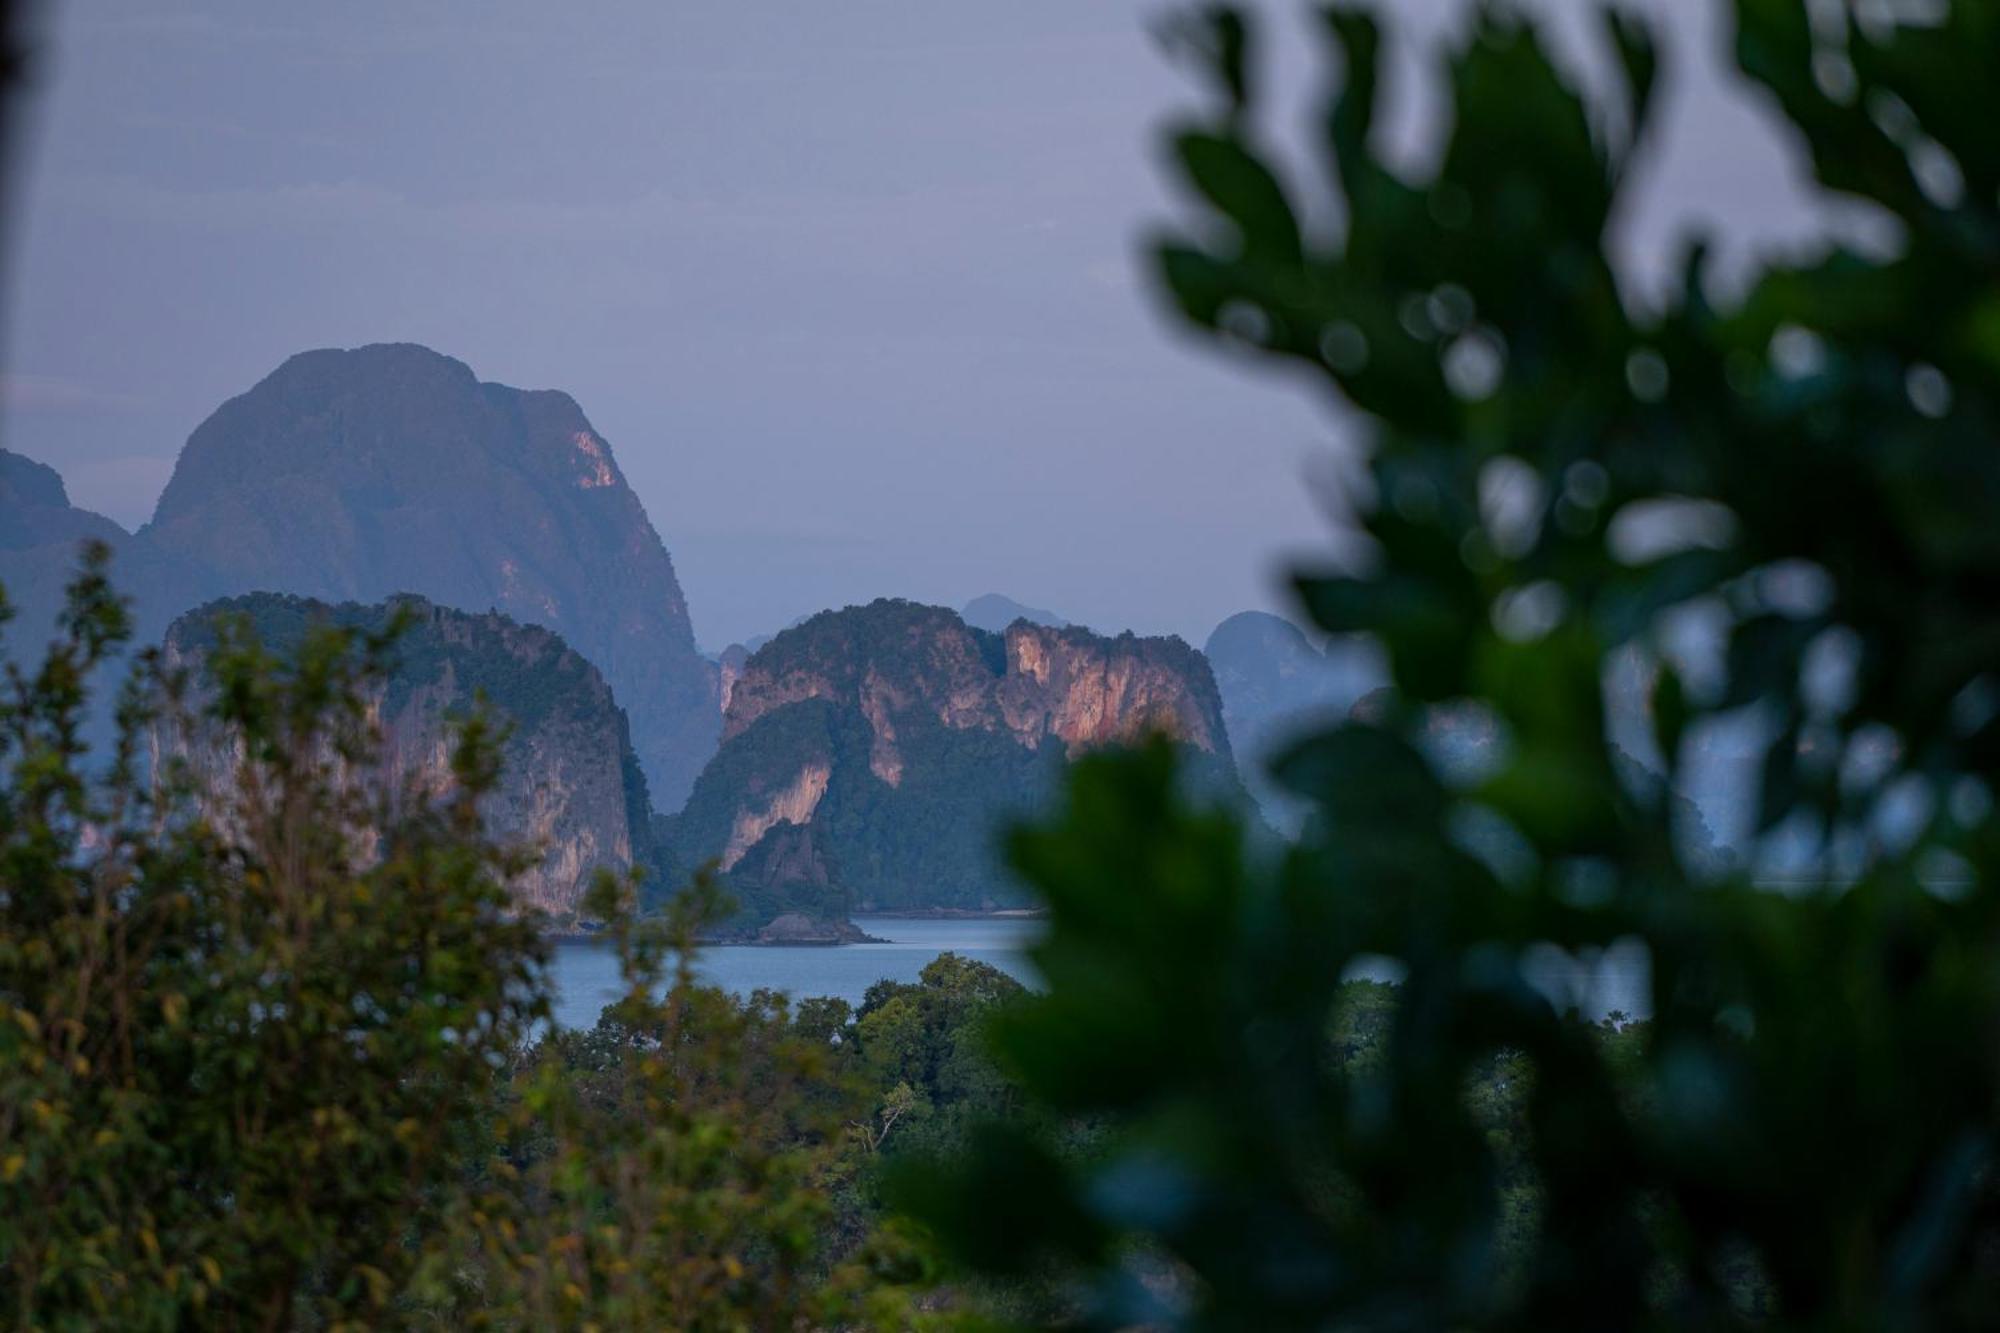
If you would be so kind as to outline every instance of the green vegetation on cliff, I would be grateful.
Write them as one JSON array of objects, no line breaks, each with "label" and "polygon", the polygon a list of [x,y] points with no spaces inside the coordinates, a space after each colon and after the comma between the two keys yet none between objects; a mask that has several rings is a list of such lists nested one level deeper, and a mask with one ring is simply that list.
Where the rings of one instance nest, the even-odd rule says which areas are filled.
[{"label": "green vegetation on cliff", "polygon": [[415,595],[401,595],[376,604],[330,603],[276,592],[219,599],[187,613],[169,629],[168,644],[198,654],[214,646],[218,622],[236,621],[276,656],[293,655],[315,630],[329,626],[359,633],[381,633],[400,620],[403,626],[391,646],[385,697],[385,710],[395,712],[416,690],[444,686],[465,703],[481,696],[506,722],[529,731],[553,719],[595,721],[612,697],[596,668],[552,632],[520,624],[498,613],[477,614],[441,607]]},{"label": "green vegetation on cliff", "polygon": [[945,907],[973,909],[1021,905],[1029,900],[1010,878],[997,848],[998,831],[1007,821],[1040,812],[1054,795],[1063,767],[1062,747],[1052,741],[1030,750],[1002,733],[952,730],[933,720],[917,720],[897,732],[904,765],[901,783],[891,786],[870,770],[871,733],[865,717],[828,699],[811,699],[774,711],[723,747],[673,829],[674,844],[683,859],[718,855],[728,844],[741,805],[790,779],[803,765],[824,764],[830,771],[825,791],[807,825],[781,824],[759,838],[725,876],[733,894],[756,912],[798,910],[834,916],[857,910]]}]

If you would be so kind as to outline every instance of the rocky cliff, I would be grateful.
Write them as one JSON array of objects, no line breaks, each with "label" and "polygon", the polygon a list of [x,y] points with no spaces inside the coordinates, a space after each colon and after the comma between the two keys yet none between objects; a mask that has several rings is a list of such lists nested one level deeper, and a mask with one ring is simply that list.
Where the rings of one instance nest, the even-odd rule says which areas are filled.
[{"label": "rocky cliff", "polygon": [[739,668],[722,728],[725,744],[777,709],[807,699],[828,699],[856,707],[869,722],[876,775],[893,786],[900,766],[895,722],[914,711],[954,730],[1001,730],[1030,750],[1055,739],[1070,756],[1090,746],[1132,740],[1156,730],[1208,753],[1229,755],[1214,679],[1200,655],[1177,639],[1099,636],[1085,629],[1016,622],[1003,633],[978,630],[947,609],[883,598],[867,606],[822,613],[777,636]]},{"label": "rocky cliff", "polygon": [[715,670],[695,649],[688,613],[670,558],[605,442],[569,395],[480,382],[465,364],[414,345],[382,345],[295,355],[248,392],[224,404],[190,436],[151,523],[136,536],[128,566],[172,571],[173,592],[141,601],[142,630],[157,634],[178,611],[214,598],[274,590],[326,600],[372,602],[403,591],[469,611],[492,610],[555,631],[599,668],[631,715],[634,747],[663,807],[677,805],[714,747],[719,711]]},{"label": "rocky cliff", "polygon": [[816,616],[776,637],[737,668],[723,725],[723,742],[671,832],[681,862],[717,860],[756,911],[1002,906],[1020,899],[998,864],[992,839],[1008,817],[1036,810],[1053,792],[1065,761],[1088,749],[1163,733],[1185,747],[1198,781],[1235,793],[1237,789],[1216,686],[1202,657],[1178,639],[1107,638],[1084,630],[1015,622],[1002,634],[975,629],[948,609],[886,600]]},{"label": "rocky cliff", "polygon": [[[219,615],[247,619],[265,645],[281,651],[295,646],[315,622],[378,629],[398,606],[412,612],[415,621],[397,645],[395,670],[370,707],[383,740],[381,777],[392,790],[406,781],[435,794],[450,788],[450,721],[482,694],[513,729],[505,742],[503,780],[483,808],[489,825],[502,839],[528,841],[543,849],[540,861],[513,885],[517,901],[562,922],[572,919],[595,870],[651,862],[651,820],[645,781],[630,742],[626,718],[598,671],[554,633],[494,613],[470,614],[408,596],[375,605],[328,604],[298,597],[259,594],[212,603],[176,620],[165,638],[167,662],[198,671]],[[203,723],[194,735],[154,730],[153,751],[187,758],[202,788],[222,791],[234,770],[233,744]]]}]

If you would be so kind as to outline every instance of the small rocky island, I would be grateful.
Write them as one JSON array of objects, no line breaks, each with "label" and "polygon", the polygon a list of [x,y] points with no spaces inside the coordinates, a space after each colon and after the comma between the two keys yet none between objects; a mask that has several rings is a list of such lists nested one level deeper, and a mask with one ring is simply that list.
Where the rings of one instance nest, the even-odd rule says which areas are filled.
[{"label": "small rocky island", "polygon": [[1234,768],[1216,686],[1204,657],[1179,639],[1097,635],[1087,629],[1015,621],[1001,633],[978,629],[947,608],[888,599],[815,616],[777,635],[735,666],[729,681],[720,749],[699,776],[685,810],[661,822],[661,842],[679,865],[716,864],[750,920],[844,921],[851,912],[991,912],[1031,905],[1003,865],[996,842],[1009,821],[1041,811],[1057,791],[1067,762],[1090,749],[1165,734],[1183,749],[1191,782],[1229,799],[1245,799]]}]

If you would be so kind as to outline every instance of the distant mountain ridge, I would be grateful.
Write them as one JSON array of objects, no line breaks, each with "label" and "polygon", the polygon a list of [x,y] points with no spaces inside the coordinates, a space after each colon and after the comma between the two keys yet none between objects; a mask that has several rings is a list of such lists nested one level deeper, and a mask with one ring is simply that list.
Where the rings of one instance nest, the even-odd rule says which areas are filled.
[{"label": "distant mountain ridge", "polygon": [[853,910],[1017,905],[1023,899],[1002,868],[994,839],[1005,819],[1041,808],[1052,794],[1065,762],[1088,749],[1164,733],[1182,745],[1200,784],[1239,793],[1213,679],[1199,654],[1177,639],[1116,638],[1016,622],[1003,635],[977,629],[946,608],[887,599],[821,614],[779,635],[745,662],[733,687],[720,748],[668,832],[679,860],[692,864],[714,858],[755,911],[802,910],[825,917]]},{"label": "distant mountain ridge", "polygon": [[1003,632],[1017,620],[1026,620],[1033,624],[1058,628],[1070,626],[1071,622],[1050,611],[1026,605],[998,593],[988,593],[972,599],[960,611],[961,618],[972,627],[996,633]]},{"label": "distant mountain ridge", "polygon": [[[391,784],[412,780],[423,790],[439,795],[451,788],[449,722],[482,695],[507,725],[500,785],[482,807],[490,825],[502,839],[532,842],[543,849],[541,860],[512,885],[517,903],[549,914],[558,923],[571,922],[596,871],[654,863],[651,807],[624,713],[597,669],[552,632],[495,613],[473,614],[405,596],[370,605],[326,603],[288,595],[255,594],[207,604],[176,619],[163,641],[166,663],[200,672],[201,662],[214,645],[217,617],[243,618],[266,646],[283,653],[294,649],[316,623],[379,631],[399,609],[414,620],[395,648],[395,667],[373,704],[383,737],[383,774]],[[155,755],[174,754],[190,762],[202,788],[224,792],[238,760],[229,740],[202,727],[190,735],[160,722],[151,734]]]},{"label": "distant mountain ridge", "polygon": [[0,583],[16,618],[0,629],[8,655],[34,659],[54,633],[63,598],[63,589],[75,572],[80,544],[99,540],[122,552],[131,536],[109,518],[72,506],[62,479],[54,469],[21,455],[0,449]]},{"label": "distant mountain ridge", "polygon": [[0,549],[19,550],[55,541],[97,536],[118,539],[128,534],[108,518],[72,506],[62,478],[52,467],[0,448],[0,516],[7,521],[0,528]]},{"label": "distant mountain ridge", "polygon": [[1264,766],[1286,744],[1310,728],[1342,716],[1363,697],[1386,682],[1386,670],[1378,655],[1353,644],[1316,645],[1293,622],[1264,611],[1245,611],[1227,618],[1211,633],[1202,650],[1215,675],[1229,735],[1247,786],[1257,797],[1267,816],[1281,827],[1295,826],[1303,811],[1264,778]]}]

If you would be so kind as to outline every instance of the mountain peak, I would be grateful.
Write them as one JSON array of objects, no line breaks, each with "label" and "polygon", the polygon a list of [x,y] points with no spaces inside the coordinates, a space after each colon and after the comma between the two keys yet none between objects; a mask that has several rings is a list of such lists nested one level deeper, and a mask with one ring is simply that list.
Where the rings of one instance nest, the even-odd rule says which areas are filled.
[{"label": "mountain peak", "polygon": [[16,553],[0,565],[0,579],[18,608],[24,604],[32,611],[47,602],[48,616],[30,615],[23,627],[39,634],[45,621],[53,626],[53,607],[59,603],[60,582],[53,590],[41,586],[53,577],[65,583],[77,560],[79,544],[94,539],[118,546],[129,536],[109,518],[72,506],[63,479],[55,469],[23,455],[0,449],[0,551]]},{"label": "mountain peak", "polygon": [[968,625],[995,633],[1002,632],[1018,620],[1026,620],[1034,624],[1058,628],[1067,627],[1072,623],[1050,611],[1030,606],[998,593],[988,593],[971,599],[961,610],[960,615]]},{"label": "mountain peak", "polygon": [[662,805],[676,805],[712,748],[719,724],[715,671],[696,651],[687,609],[670,557],[605,441],[569,394],[481,382],[465,363],[415,343],[300,352],[215,412],[191,434],[151,523],[141,533],[147,557],[179,571],[179,605],[156,608],[162,616],[219,597],[271,589],[333,602],[372,603],[406,590],[468,612],[492,610],[557,632],[601,669],[630,714],[635,745]]},{"label": "mountain peak", "polygon": [[70,505],[63,479],[52,467],[11,451],[0,449],[0,512],[15,508],[53,508],[68,509]]},{"label": "mountain peak", "polygon": [[468,364],[415,342],[383,342],[344,348],[330,347],[304,350],[287,357],[266,379],[298,378],[334,374],[431,373],[471,382],[478,382]]}]

